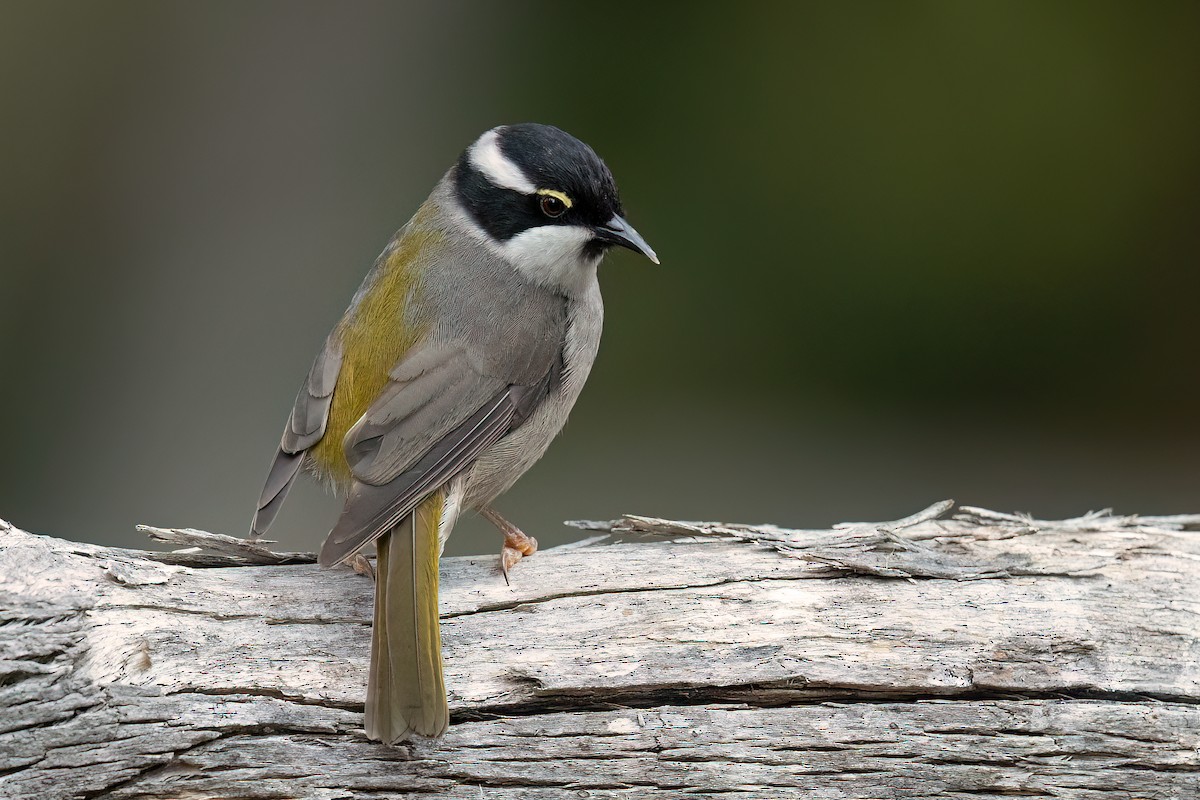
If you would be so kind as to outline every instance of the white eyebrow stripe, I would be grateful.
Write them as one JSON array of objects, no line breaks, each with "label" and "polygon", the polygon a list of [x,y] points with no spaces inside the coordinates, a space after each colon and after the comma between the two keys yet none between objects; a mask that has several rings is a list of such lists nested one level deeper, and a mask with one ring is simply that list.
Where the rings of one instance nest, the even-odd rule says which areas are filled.
[{"label": "white eyebrow stripe", "polygon": [[496,186],[513,190],[526,194],[533,194],[537,187],[531,183],[518,166],[504,156],[499,145],[498,128],[485,133],[471,146],[468,159],[473,166],[486,176],[488,180]]}]

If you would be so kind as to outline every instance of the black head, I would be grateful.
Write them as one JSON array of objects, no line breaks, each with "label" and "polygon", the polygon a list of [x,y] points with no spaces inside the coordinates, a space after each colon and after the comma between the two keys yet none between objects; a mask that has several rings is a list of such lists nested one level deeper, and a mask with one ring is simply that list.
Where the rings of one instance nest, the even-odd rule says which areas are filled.
[{"label": "black head", "polygon": [[597,257],[613,244],[628,247],[658,261],[652,250],[624,220],[618,191],[612,173],[591,147],[554,126],[528,123],[497,127],[482,135],[459,159],[454,177],[458,198],[473,220],[493,239],[502,245],[527,231],[548,226],[560,226],[591,231],[591,237],[583,237],[582,256]]}]

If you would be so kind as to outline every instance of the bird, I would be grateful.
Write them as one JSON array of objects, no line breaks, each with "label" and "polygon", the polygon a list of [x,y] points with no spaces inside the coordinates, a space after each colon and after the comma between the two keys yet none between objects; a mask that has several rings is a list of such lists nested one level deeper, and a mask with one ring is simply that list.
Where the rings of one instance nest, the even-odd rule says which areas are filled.
[{"label": "bird", "polygon": [[390,745],[415,737],[440,737],[449,726],[438,616],[438,566],[441,552],[461,512],[475,509],[504,533],[500,565],[506,579],[513,564],[536,550],[536,540],[502,517],[491,504],[537,462],[564,425],[597,356],[604,316],[597,267],[612,247],[627,248],[658,264],[658,256],[627,221],[611,171],[591,147],[557,127],[532,122],[492,127],[465,149],[407,223],[388,241],[317,356],[299,392],[268,473],[251,526],[251,538],[265,534],[302,469],[344,496],[344,508],[321,548],[319,563],[327,567],[364,558],[359,551],[373,543],[376,548],[374,609],[364,723],[367,737]]}]

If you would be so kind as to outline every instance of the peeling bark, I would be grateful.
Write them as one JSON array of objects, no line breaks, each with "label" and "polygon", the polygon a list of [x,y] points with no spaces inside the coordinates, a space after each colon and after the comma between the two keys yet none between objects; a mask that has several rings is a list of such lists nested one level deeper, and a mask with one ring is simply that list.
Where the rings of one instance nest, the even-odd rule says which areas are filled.
[{"label": "peeling bark", "polygon": [[748,798],[1200,798],[1200,532],[1200,517],[1085,517],[1053,523],[969,508],[945,520],[948,504],[901,520],[816,531],[633,518],[581,525],[639,541],[554,549],[522,561],[507,587],[492,558],[449,558],[442,563],[443,638],[453,726],[444,739],[386,748],[363,737],[362,712],[371,612],[371,580],[346,569],[320,570],[302,553],[272,554],[260,545],[194,531],[152,529],[164,541],[208,549],[158,553],[112,549],[27,534],[0,521],[0,798],[61,798],[623,798],[731,795]]}]

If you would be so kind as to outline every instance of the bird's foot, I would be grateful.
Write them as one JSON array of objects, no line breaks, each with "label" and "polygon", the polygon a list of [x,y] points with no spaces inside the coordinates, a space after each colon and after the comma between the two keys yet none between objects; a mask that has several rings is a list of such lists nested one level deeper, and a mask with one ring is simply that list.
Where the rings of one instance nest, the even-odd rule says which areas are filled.
[{"label": "bird's foot", "polygon": [[489,506],[481,510],[481,514],[500,530],[504,536],[504,543],[502,547],[500,559],[500,570],[507,584],[510,583],[509,576],[509,570],[524,557],[532,555],[537,549],[537,540],[533,537],[527,535]]},{"label": "bird's foot", "polygon": [[361,552],[357,552],[343,561],[350,566],[355,573],[367,576],[374,580],[376,576],[375,571],[370,561]]},{"label": "bird's foot", "polygon": [[509,570],[525,556],[531,556],[537,549],[537,543],[536,539],[525,534],[519,530],[515,530],[511,534],[506,532],[504,544],[502,548],[500,561],[501,571],[507,584],[509,581]]}]

